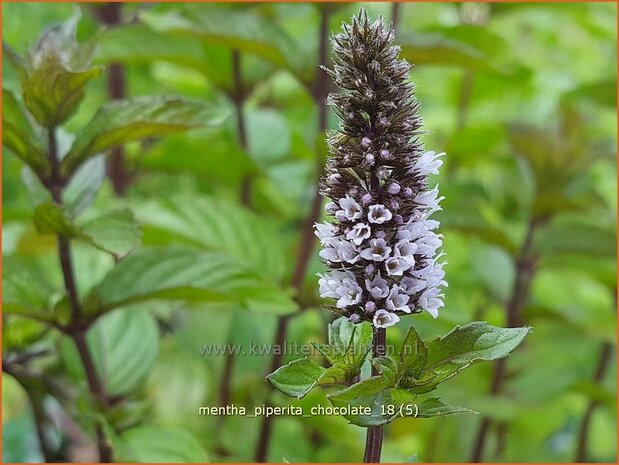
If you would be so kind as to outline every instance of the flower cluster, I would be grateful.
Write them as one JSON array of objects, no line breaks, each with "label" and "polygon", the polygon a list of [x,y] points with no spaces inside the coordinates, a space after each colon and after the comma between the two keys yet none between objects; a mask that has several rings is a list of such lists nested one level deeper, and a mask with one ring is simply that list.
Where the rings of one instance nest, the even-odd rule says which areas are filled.
[{"label": "flower cluster", "polygon": [[343,93],[329,95],[329,102],[341,120],[339,130],[330,134],[328,140],[330,154],[325,175],[321,181],[321,193],[331,199],[325,208],[335,221],[316,225],[316,233],[323,247],[320,255],[332,270],[319,277],[321,297],[338,299],[332,310],[349,317],[352,322],[373,321],[374,327],[383,328],[397,323],[402,315],[427,310],[435,319],[442,304],[441,286],[446,286],[439,251],[442,236],[436,233],[439,223],[429,218],[433,212],[440,210],[438,188],[428,189],[427,176],[438,173],[442,155],[424,151],[418,137],[422,132],[413,86],[407,81],[411,66],[404,60],[398,59],[399,47],[393,45],[393,29],[385,27],[382,19],[371,23],[365,12],[361,12],[343,32],[333,37],[334,53],[334,68],[327,71]]}]

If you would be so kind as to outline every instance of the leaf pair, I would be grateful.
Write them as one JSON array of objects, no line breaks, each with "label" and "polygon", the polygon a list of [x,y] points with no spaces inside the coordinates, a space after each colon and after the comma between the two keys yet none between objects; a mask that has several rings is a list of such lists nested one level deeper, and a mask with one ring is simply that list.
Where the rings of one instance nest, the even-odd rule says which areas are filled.
[{"label": "leaf pair", "polygon": [[76,224],[63,208],[52,202],[38,204],[34,217],[34,222],[40,233],[61,235],[69,238],[81,240],[118,258],[127,254],[138,245],[140,236],[140,228],[131,211],[126,209],[116,211],[103,215],[80,226]]},{"label": "leaf pair", "polygon": [[[50,177],[51,166],[48,154],[48,137],[76,111],[84,96],[85,85],[103,72],[99,67],[90,67],[98,46],[99,35],[83,45],[76,45],[75,30],[79,16],[74,16],[71,20],[44,32],[25,60],[3,43],[3,48],[21,78],[23,102],[28,113],[22,108],[17,98],[10,91],[3,89],[3,144],[10,149],[42,179]],[[220,125],[227,116],[223,110],[198,102],[175,97],[142,97],[129,100],[109,103],[101,107],[90,122],[83,128],[66,154],[56,154],[61,159],[60,176],[65,180],[69,180],[75,172],[86,160],[115,146],[150,137],[156,137],[193,128]]]},{"label": "leaf pair", "polygon": [[360,375],[362,366],[371,347],[372,339],[372,328],[367,322],[355,326],[345,318],[341,318],[329,325],[329,344],[323,344],[313,343],[314,348],[330,362],[331,367],[325,368],[309,358],[298,359],[268,375],[267,379],[278,389],[291,397],[302,398],[310,392],[315,386],[336,385],[349,385]]},{"label": "leaf pair", "polygon": [[[493,360],[507,356],[530,333],[530,328],[498,328],[483,322],[474,322],[454,329],[446,335],[424,343],[413,327],[410,328],[397,357],[381,356],[371,360],[378,375],[358,382],[341,391],[329,396],[331,403],[345,411],[344,417],[354,424],[365,427],[386,424],[398,417],[416,417],[425,418],[449,414],[473,412],[467,409],[452,406],[435,397],[428,398],[419,403],[414,403],[418,396],[432,391],[441,383],[449,379],[476,362]],[[340,356],[328,358],[332,366],[326,369],[307,358],[295,361],[279,369],[266,378],[277,388],[288,395],[299,398],[305,396],[314,386],[332,384],[348,384],[358,376],[367,351],[360,357]],[[342,336],[347,337],[348,347],[356,347],[364,338],[364,344],[370,342],[372,337],[355,339],[353,326],[343,317],[330,326],[329,346],[316,346],[325,356],[328,348],[337,352],[342,346]]]}]

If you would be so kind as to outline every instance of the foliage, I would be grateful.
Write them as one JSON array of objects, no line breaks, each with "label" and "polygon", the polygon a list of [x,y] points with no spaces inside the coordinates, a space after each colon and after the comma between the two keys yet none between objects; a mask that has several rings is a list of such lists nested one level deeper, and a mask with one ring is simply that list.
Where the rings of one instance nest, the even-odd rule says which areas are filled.
[{"label": "foliage", "polygon": [[[228,403],[253,409],[264,405],[314,407],[389,404],[415,407],[363,416],[275,417],[269,462],[351,462],[363,453],[357,424],[387,422],[382,461],[469,462],[477,426],[486,418],[491,421],[489,443],[484,460],[512,462],[573,462],[588,406],[594,409],[587,427],[586,461],[616,462],[616,320],[614,296],[616,285],[616,5],[609,3],[423,3],[401,4],[396,36],[404,56],[416,65],[411,72],[427,133],[422,142],[447,152],[438,182],[445,199],[439,217],[447,255],[445,308],[439,319],[415,315],[413,332],[391,328],[387,343],[397,350],[379,358],[366,355],[370,328],[332,319],[320,306],[315,273],[324,271],[315,246],[301,286],[291,287],[301,239],[307,226],[317,174],[325,156],[317,87],[321,22],[327,14],[327,31],[334,31],[363,5],[372,17],[393,14],[391,4],[122,4],[121,23],[100,33],[99,4],[83,6],[79,23],[71,3],[8,3],[3,5],[3,458],[12,462],[44,460],[38,429],[56,461],[84,460],[65,446],[77,441],[63,419],[70,418],[79,431],[95,439],[98,424],[112,443],[116,461],[253,461],[261,422],[248,416],[198,416],[198,406],[218,407],[226,390]],[[88,348],[105,383],[108,404],[90,392],[83,364],[72,337],[72,315],[58,254],[59,235],[69,242]],[[507,374],[501,394],[490,395],[493,365],[473,362],[508,353],[523,333],[505,329],[515,279],[533,269],[518,324],[536,328],[507,360]],[[271,356],[249,354],[253,346],[271,344],[281,314],[290,321],[286,341],[311,348],[310,355],[282,354],[281,369],[264,382]],[[114,196],[105,166],[121,143],[132,183],[125,197]],[[109,101],[109,64],[122,65],[127,93],[123,103]],[[49,156],[49,127],[54,127],[62,192],[54,196],[49,188],[53,169]],[[201,347],[238,343],[240,350],[230,370],[222,354],[201,355]],[[450,357],[451,338],[463,338],[471,350]],[[525,254],[521,253],[532,221],[535,229]],[[477,411],[480,415],[446,415],[468,411],[445,401]],[[416,356],[398,356],[406,345]],[[328,128],[336,128],[335,115],[329,115]],[[381,374],[371,379],[372,362]],[[245,129],[237,121],[241,107]]]}]

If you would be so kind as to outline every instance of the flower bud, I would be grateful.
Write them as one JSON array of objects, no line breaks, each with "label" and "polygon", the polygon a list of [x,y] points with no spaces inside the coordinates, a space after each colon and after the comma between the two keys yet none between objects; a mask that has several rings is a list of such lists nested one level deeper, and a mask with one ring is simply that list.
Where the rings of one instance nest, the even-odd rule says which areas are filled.
[{"label": "flower bud", "polygon": [[367,301],[365,305],[365,311],[368,313],[372,313],[376,310],[376,306],[375,302],[371,301]]},{"label": "flower bud", "polygon": [[395,195],[399,193],[401,189],[400,185],[398,183],[394,182],[390,184],[387,189],[388,193]]}]

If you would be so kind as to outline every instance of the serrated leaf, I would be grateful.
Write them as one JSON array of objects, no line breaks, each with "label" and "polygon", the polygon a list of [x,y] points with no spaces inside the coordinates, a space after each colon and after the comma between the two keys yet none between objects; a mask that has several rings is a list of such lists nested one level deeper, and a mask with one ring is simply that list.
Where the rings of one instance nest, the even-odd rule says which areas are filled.
[{"label": "serrated leaf", "polygon": [[[405,389],[393,387],[389,380],[381,376],[377,376],[362,381],[344,390],[329,396],[329,400],[335,407],[350,408],[350,413],[343,416],[352,423],[363,427],[384,425],[403,414],[408,408],[412,408],[416,395]],[[351,411],[362,408],[369,410],[369,415],[364,411]],[[393,411],[388,407],[393,405]]]},{"label": "serrated leaf", "polygon": [[338,384],[347,385],[353,382],[355,378],[359,375],[359,368],[344,362],[337,363],[326,369],[311,359],[303,358],[294,361],[281,367],[274,372],[265,377],[275,387],[286,395],[300,399],[304,397],[316,386],[324,386]]},{"label": "serrated leaf", "polygon": [[181,37],[159,32],[155,32],[146,25],[142,24],[131,24],[121,26],[108,30],[102,38],[100,51],[97,58],[101,61],[108,62],[139,63],[150,63],[156,60],[163,60],[196,69],[207,74],[208,70],[205,58],[205,51],[199,42],[187,37]]},{"label": "serrated leaf", "polygon": [[386,378],[391,385],[396,385],[396,380],[398,371],[398,367],[394,361],[394,360],[387,356],[383,356],[372,359],[372,365],[375,367],[379,374]]},{"label": "serrated leaf", "polygon": [[34,130],[31,125],[17,100],[9,90],[2,89],[2,144],[8,148],[34,171],[42,175],[49,171],[49,162],[45,153],[41,146],[36,141]]},{"label": "serrated leaf", "polygon": [[66,210],[54,203],[48,202],[39,205],[35,211],[34,223],[41,234],[56,234],[86,242],[117,257],[125,255],[138,245],[141,232],[138,224],[131,211],[126,209],[105,214],[88,222],[81,226],[75,223]]},{"label": "serrated leaf", "polygon": [[[159,335],[156,321],[145,309],[135,308],[128,308],[108,314],[97,320],[87,333],[86,338],[98,372],[105,384],[106,392],[110,395],[122,395],[130,393],[145,383],[157,357],[159,350]],[[83,368],[73,344],[66,340],[63,352],[68,369],[74,376],[85,379]]]},{"label": "serrated leaf", "polygon": [[201,102],[188,100],[176,97],[150,96],[109,103],[100,108],[93,118],[79,134],[69,152],[62,161],[61,170],[66,175],[70,174],[87,159],[114,146],[154,136],[160,136],[198,127],[216,126],[222,123],[228,115],[220,107],[212,107]]},{"label": "serrated leaf", "polygon": [[237,9],[213,8],[201,4],[199,8],[194,5],[186,4],[182,8],[164,12],[148,11],[141,14],[141,19],[154,30],[158,32],[166,32],[197,37],[205,43],[223,45],[247,53],[254,54],[275,65],[289,70],[306,82],[313,76],[314,69],[310,69],[290,37],[272,21],[254,12]]},{"label": "serrated leaf", "polygon": [[419,382],[424,384],[411,389],[413,392],[420,393],[428,392],[435,389],[437,385],[454,376],[475,362],[494,360],[505,357],[522,342],[531,329],[530,327],[516,328],[499,328],[484,322],[475,322],[462,326],[458,326],[446,335],[432,340],[427,343],[428,353],[427,361],[422,374],[419,378]]},{"label": "serrated leaf", "polygon": [[475,414],[478,412],[465,408],[453,406],[444,402],[439,397],[433,397],[425,400],[417,405],[417,412],[414,416],[417,418],[429,418],[438,416],[442,416],[454,414],[471,413]]},{"label": "serrated leaf", "polygon": [[362,365],[368,353],[371,349],[373,334],[372,326],[368,323],[353,324],[346,318],[342,316],[329,325],[328,333],[328,337],[330,349],[330,359],[332,363],[345,362],[358,367]]},{"label": "serrated leaf", "polygon": [[42,126],[49,128],[57,126],[64,122],[77,108],[84,96],[84,88],[89,81],[100,76],[102,70],[98,67],[85,71],[73,72],[64,68],[63,64],[59,62],[57,57],[52,57],[52,59],[43,63],[29,73],[23,84],[24,103],[30,112]]},{"label": "serrated leaf", "polygon": [[278,238],[283,234],[273,222],[259,217],[253,212],[235,204],[204,196],[176,196],[170,199],[164,199],[144,204],[137,210],[141,223],[148,229],[169,234],[172,241],[180,241],[188,245],[201,247],[208,250],[226,253],[241,263],[278,281],[284,277],[286,269],[286,243]]},{"label": "serrated leaf", "polygon": [[42,126],[51,129],[63,123],[77,108],[84,96],[84,89],[87,83],[101,74],[101,68],[89,68],[97,46],[98,37],[96,36],[90,41],[80,46],[76,40],[76,30],[81,14],[77,8],[74,15],[68,20],[43,31],[36,44],[29,51],[22,82],[24,102],[29,111]]},{"label": "serrated leaf", "polygon": [[[105,158],[102,154],[92,158],[79,167],[62,193],[63,205],[72,218],[76,218],[93,203],[105,177]],[[40,180],[32,170],[28,167],[24,167],[22,171],[22,180],[26,187],[35,206],[48,202],[52,202],[52,198],[49,192],[43,185]]]},{"label": "serrated leaf", "polygon": [[93,315],[103,313],[132,303],[155,299],[176,300],[231,302],[240,302],[255,311],[276,314],[288,314],[296,311],[298,307],[289,295],[274,284],[222,254],[201,252],[194,249],[170,248],[151,248],[132,254],[124,259],[108,273],[106,277],[91,291],[85,302],[85,311]]},{"label": "serrated leaf", "polygon": [[90,238],[92,244],[112,254],[117,257],[121,257],[127,254],[135,248],[139,243],[141,232],[140,227],[133,214],[130,210],[124,209],[102,215],[86,223],[82,226],[82,230],[85,235]]},{"label": "serrated leaf", "polygon": [[325,370],[324,368],[314,361],[308,358],[301,358],[281,367],[274,372],[265,377],[276,388],[285,394],[292,397],[301,398],[305,396],[314,387]]},{"label": "serrated leaf", "polygon": [[360,368],[356,366],[343,362],[334,365],[326,369],[325,370],[318,380],[317,384],[323,386],[337,384],[341,384],[346,385],[351,384],[360,373]]},{"label": "serrated leaf", "polygon": [[70,217],[62,207],[55,203],[51,202],[47,202],[37,206],[33,219],[37,230],[42,234],[56,234],[72,238],[83,238],[82,233],[78,227],[74,225]]},{"label": "serrated leaf", "polygon": [[2,310],[7,314],[14,314],[44,322],[54,322],[54,315],[49,312],[53,304],[62,294],[62,286],[53,270],[54,261],[42,256],[33,257],[11,256],[4,256],[3,260],[2,275]]},{"label": "serrated leaf", "polygon": [[410,376],[417,377],[425,365],[428,357],[428,350],[425,344],[413,326],[411,326],[402,345],[399,355],[398,377],[403,377]]}]

